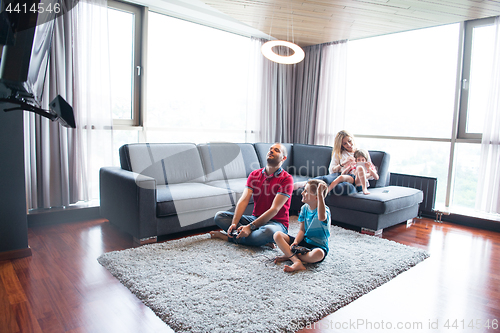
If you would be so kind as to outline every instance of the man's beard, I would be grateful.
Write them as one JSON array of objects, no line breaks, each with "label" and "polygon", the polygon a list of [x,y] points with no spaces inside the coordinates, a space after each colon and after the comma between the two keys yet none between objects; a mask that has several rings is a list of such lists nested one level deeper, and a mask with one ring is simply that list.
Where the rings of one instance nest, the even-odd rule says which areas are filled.
[{"label": "man's beard", "polygon": [[279,165],[280,161],[276,160],[278,159],[270,158],[268,156],[267,160],[267,164],[272,167],[275,167]]}]

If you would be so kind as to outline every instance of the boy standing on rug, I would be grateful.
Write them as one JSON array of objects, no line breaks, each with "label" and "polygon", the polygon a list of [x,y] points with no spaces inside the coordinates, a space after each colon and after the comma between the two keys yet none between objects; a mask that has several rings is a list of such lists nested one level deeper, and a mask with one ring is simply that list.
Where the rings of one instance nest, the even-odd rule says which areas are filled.
[{"label": "boy standing on rug", "polygon": [[[214,218],[216,225],[227,232],[214,231],[210,232],[212,238],[218,238],[240,244],[255,246],[262,246],[273,242],[273,235],[279,231],[287,234],[289,222],[289,211],[293,189],[293,178],[281,166],[287,158],[287,151],[285,146],[279,143],[275,143],[270,148],[267,154],[267,164],[265,168],[255,170],[250,173],[243,193],[237,204],[234,212],[218,212]],[[252,197],[254,202],[252,215],[243,215]],[[237,232],[236,236],[231,235],[233,231]]]},{"label": "boy standing on rug", "polygon": [[[317,263],[323,261],[328,253],[328,240],[330,236],[331,217],[329,208],[325,204],[324,200],[328,192],[328,186],[324,181],[317,179],[311,179],[307,183],[302,194],[302,201],[304,204],[301,209],[298,220],[300,227],[298,234],[294,237],[282,232],[278,232],[274,234],[274,240],[284,255],[275,259],[274,263],[290,260],[294,263],[291,266],[285,265],[284,272],[290,272],[307,269],[302,262],[311,263]],[[303,254],[295,253],[293,249],[297,246],[303,247],[312,250]]]}]

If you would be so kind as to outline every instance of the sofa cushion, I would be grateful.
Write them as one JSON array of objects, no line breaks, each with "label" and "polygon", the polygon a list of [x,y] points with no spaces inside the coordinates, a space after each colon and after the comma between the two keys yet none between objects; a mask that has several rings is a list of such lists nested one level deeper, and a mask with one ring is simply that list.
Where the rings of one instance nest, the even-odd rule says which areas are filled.
[{"label": "sofa cushion", "polygon": [[[240,178],[224,180],[219,180],[208,182],[205,184],[212,186],[225,189],[229,188],[229,189],[235,193],[235,197],[237,202],[241,197],[243,192],[246,187],[247,177],[243,178]],[[250,203],[253,203],[253,196],[250,200]]]},{"label": "sofa cushion", "polygon": [[185,183],[188,182],[205,182],[205,177],[200,156],[196,145],[187,143],[168,143],[164,144],[160,143],[126,144],[120,148],[120,160],[123,169],[135,172],[156,179],[158,185]]},{"label": "sofa cushion", "polygon": [[184,213],[196,211],[211,210],[218,207],[220,211],[229,209],[236,204],[236,197],[234,191],[229,191],[225,188],[216,187],[198,183],[186,183],[182,184],[162,185],[157,186],[157,217],[164,217]]},{"label": "sofa cushion", "polygon": [[[267,154],[270,148],[274,143],[255,143],[254,146],[258,156],[260,163],[260,167],[262,168],[266,166],[267,164]],[[288,172],[288,170],[292,164],[294,152],[293,154],[293,145],[288,143],[283,144],[287,150],[288,154],[287,159],[282,165],[283,169]]]},{"label": "sofa cushion", "polygon": [[206,144],[200,144],[198,147],[205,172],[207,182],[228,179],[245,178],[254,170],[260,168],[258,157],[252,144],[217,143],[210,143]]},{"label": "sofa cushion", "polygon": [[332,147],[326,146],[316,145],[294,144],[293,147],[293,160],[288,172],[294,175],[306,176],[312,178],[329,174],[328,168],[332,157]]},{"label": "sofa cushion", "polygon": [[[325,201],[325,203],[329,206],[359,211],[376,214],[387,214],[419,204],[423,199],[423,192],[417,189],[395,186],[387,186],[389,187],[375,188],[368,188],[370,195],[365,195],[361,192],[348,196],[342,196],[328,195]],[[335,219],[333,215],[331,219]]]}]

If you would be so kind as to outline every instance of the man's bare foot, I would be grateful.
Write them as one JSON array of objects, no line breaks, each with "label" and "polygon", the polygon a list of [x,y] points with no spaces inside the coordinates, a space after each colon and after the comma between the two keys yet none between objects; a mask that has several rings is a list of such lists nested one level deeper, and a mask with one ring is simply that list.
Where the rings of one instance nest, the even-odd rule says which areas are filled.
[{"label": "man's bare foot", "polygon": [[223,233],[222,232],[217,230],[218,231],[210,231],[210,234],[212,239],[216,238],[221,239],[227,241],[228,239],[228,238],[227,234]]},{"label": "man's bare foot", "polygon": [[297,262],[290,266],[286,265],[284,267],[284,271],[287,272],[291,272],[303,270],[306,270],[306,267],[301,263],[303,262]]},{"label": "man's bare foot", "polygon": [[285,256],[279,256],[275,258],[274,257],[274,262],[275,264],[285,261],[289,260],[289,257],[284,255]]},{"label": "man's bare foot", "polygon": [[274,245],[276,244],[272,242],[265,244],[265,246],[270,247],[272,249],[273,249],[277,246]]}]

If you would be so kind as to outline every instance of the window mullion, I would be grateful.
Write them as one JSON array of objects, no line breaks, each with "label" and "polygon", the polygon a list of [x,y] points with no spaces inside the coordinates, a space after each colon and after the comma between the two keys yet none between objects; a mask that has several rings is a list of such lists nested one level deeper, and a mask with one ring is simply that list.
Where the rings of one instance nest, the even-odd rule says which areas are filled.
[{"label": "window mullion", "polygon": [[445,202],[445,207],[449,207],[451,202],[451,197],[453,192],[452,188],[454,183],[454,174],[455,150],[457,141],[460,131],[459,125],[460,123],[462,96],[463,92],[462,87],[462,82],[465,41],[465,24],[461,22],[460,29],[457,57],[457,73],[456,77],[457,79],[455,93],[455,102],[453,118],[452,132],[450,150],[448,168],[446,189]]}]

